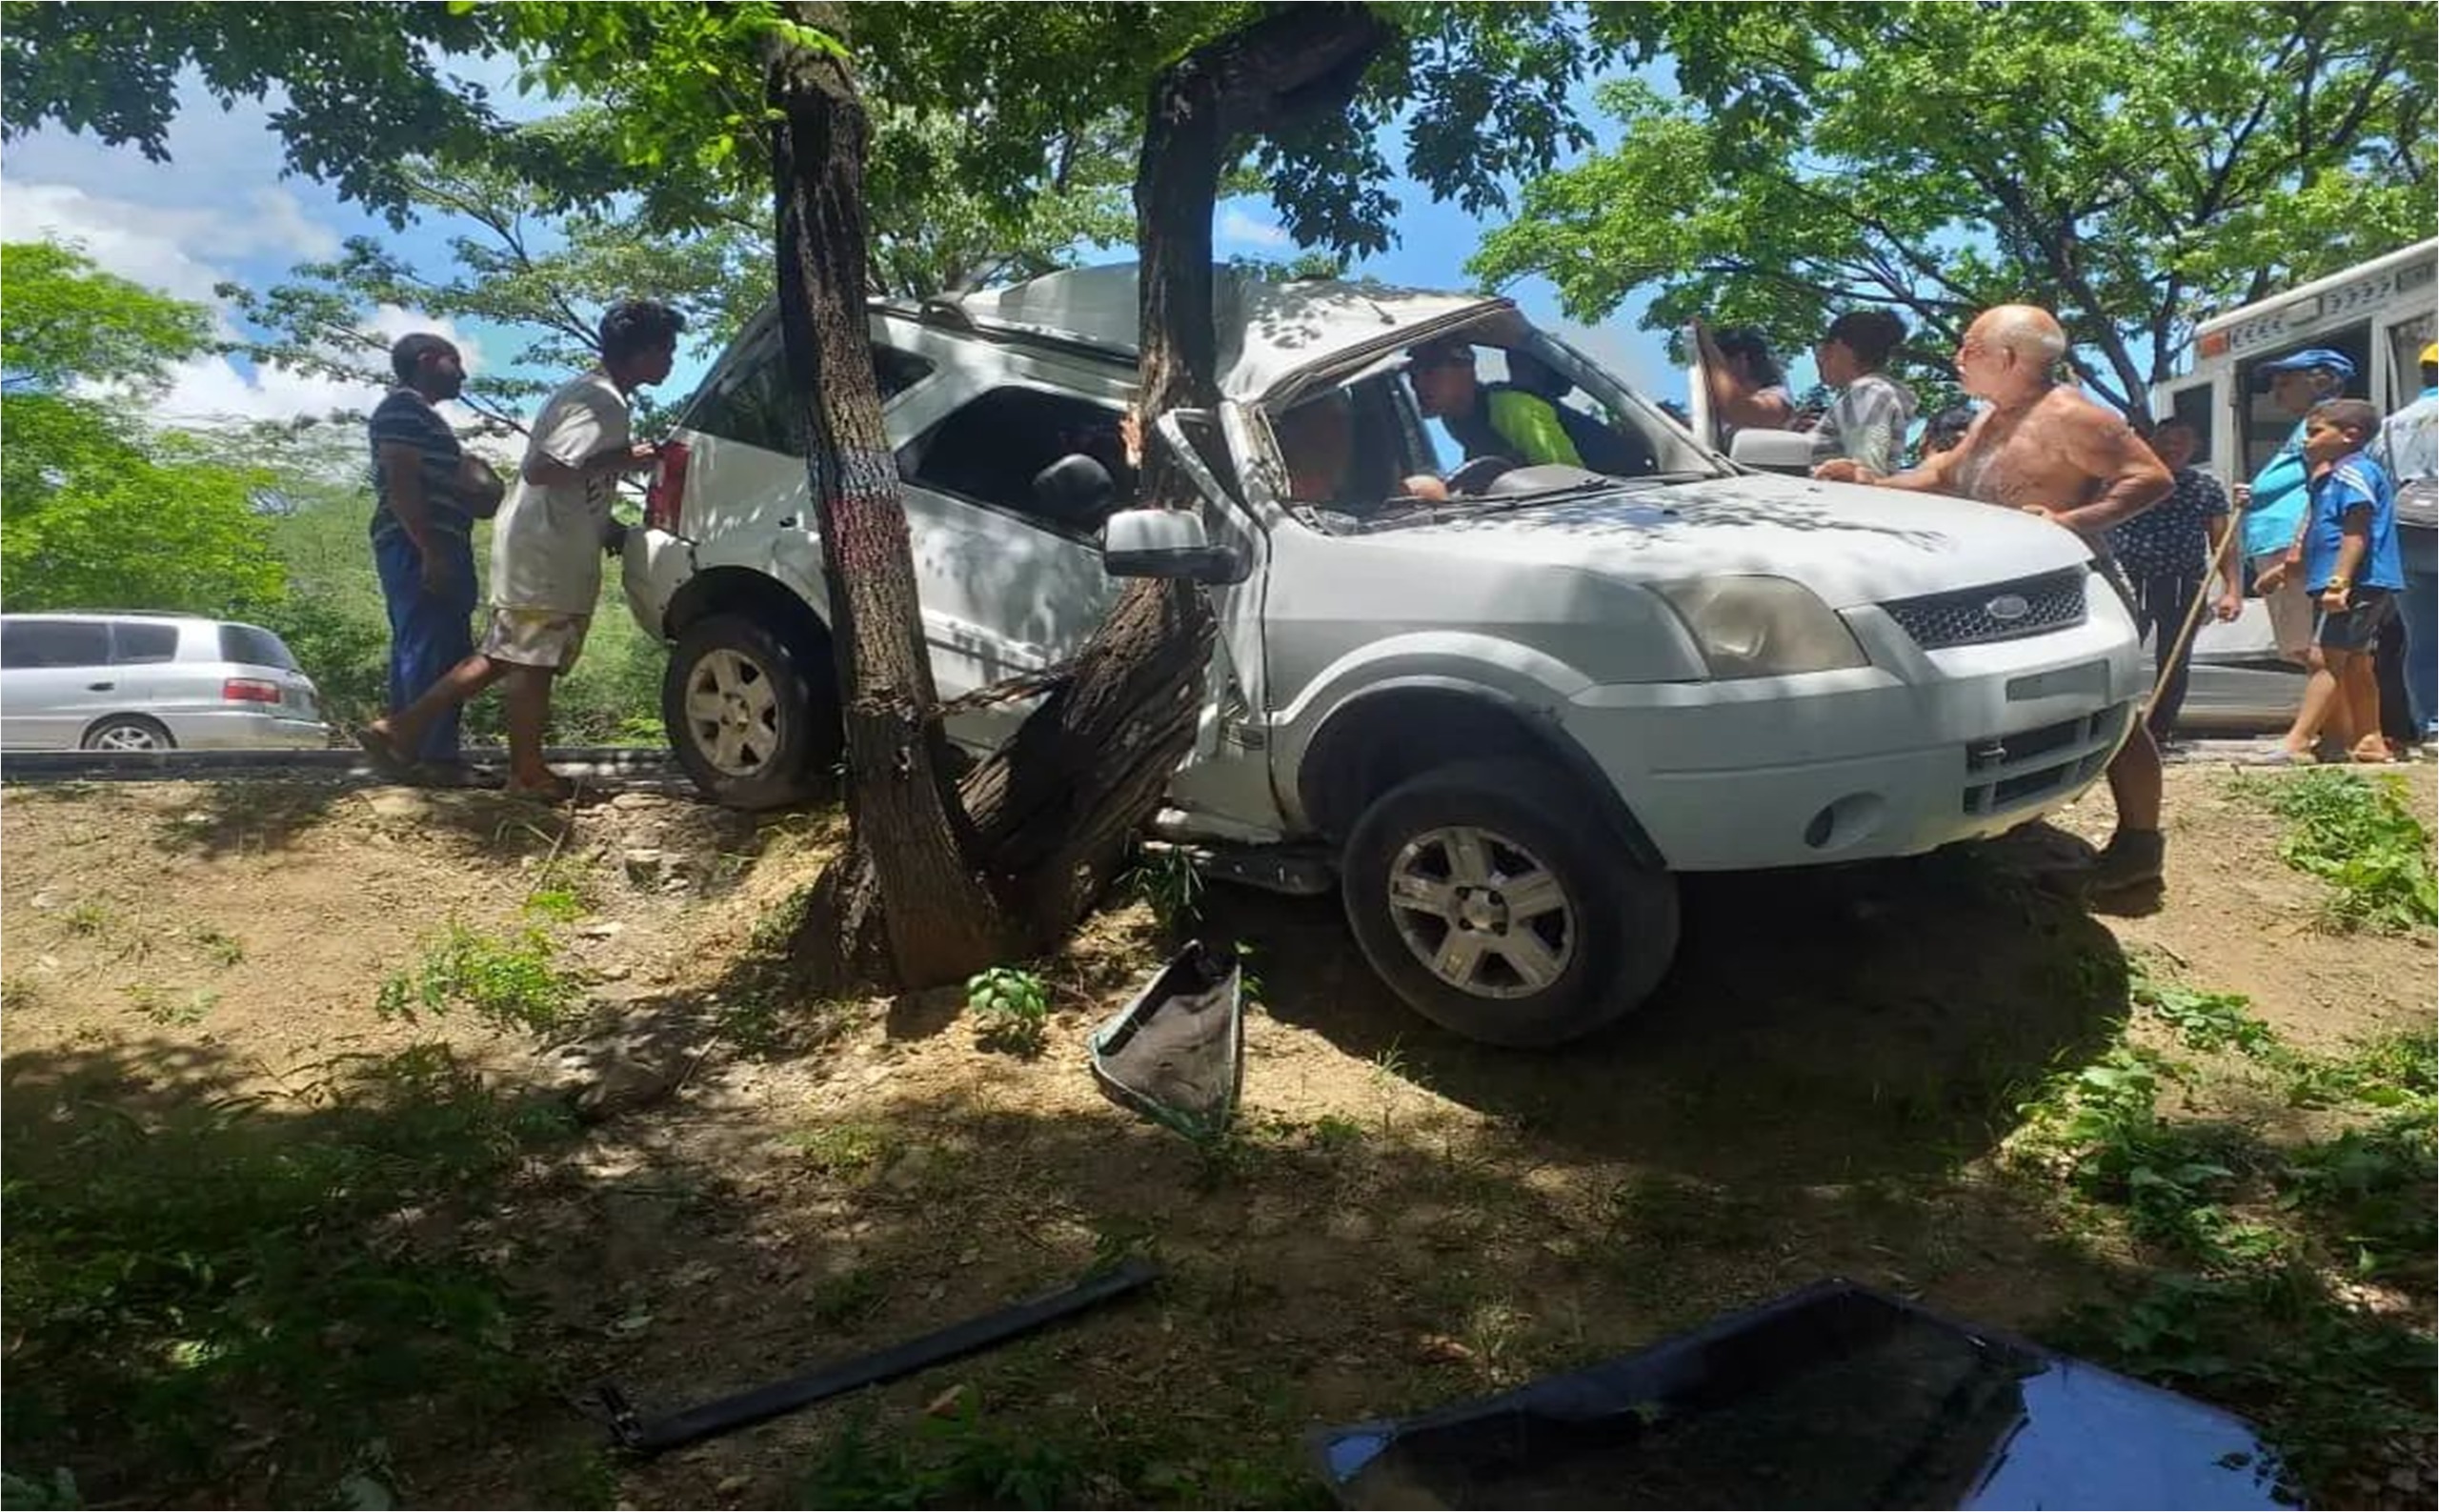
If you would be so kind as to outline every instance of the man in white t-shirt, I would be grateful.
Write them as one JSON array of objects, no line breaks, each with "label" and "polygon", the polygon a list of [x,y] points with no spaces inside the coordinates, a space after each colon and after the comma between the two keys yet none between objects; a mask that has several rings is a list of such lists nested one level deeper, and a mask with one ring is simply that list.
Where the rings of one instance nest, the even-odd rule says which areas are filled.
[{"label": "man in white t-shirt", "polygon": [[493,538],[489,628],[477,649],[410,707],[369,724],[358,738],[377,764],[393,771],[403,767],[402,753],[414,751],[427,724],[496,681],[504,682],[511,765],[509,791],[561,797],[571,790],[541,757],[553,679],[574,666],[600,590],[603,555],[614,534],[611,506],[618,475],[653,467],[656,449],[632,441],[630,404],[635,389],[667,379],[685,320],[677,312],[653,301],[628,301],[607,312],[599,328],[600,365],[554,391],[534,422],[515,492],[498,515]]}]

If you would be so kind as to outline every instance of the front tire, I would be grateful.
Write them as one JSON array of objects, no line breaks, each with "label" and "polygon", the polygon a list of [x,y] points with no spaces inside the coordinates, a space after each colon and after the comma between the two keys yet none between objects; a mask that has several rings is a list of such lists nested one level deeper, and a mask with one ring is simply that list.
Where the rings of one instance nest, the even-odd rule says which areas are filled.
[{"label": "front tire", "polygon": [[707,797],[726,807],[757,811],[803,802],[825,792],[843,741],[829,669],[807,666],[793,646],[754,620],[739,615],[716,615],[695,621],[681,634],[664,675],[662,699],[665,728],[679,765]]},{"label": "front tire", "polygon": [[1584,823],[1586,804],[1563,775],[1538,761],[1503,759],[1458,763],[1416,776],[1375,801],[1357,823],[1346,846],[1341,883],[1351,929],[1373,968],[1402,999],[1431,1020],[1470,1038],[1502,1046],[1547,1047],[1591,1033],[1641,1004],[1664,974],[1674,955],[1680,925],[1675,878],[1636,863],[1607,827]]}]

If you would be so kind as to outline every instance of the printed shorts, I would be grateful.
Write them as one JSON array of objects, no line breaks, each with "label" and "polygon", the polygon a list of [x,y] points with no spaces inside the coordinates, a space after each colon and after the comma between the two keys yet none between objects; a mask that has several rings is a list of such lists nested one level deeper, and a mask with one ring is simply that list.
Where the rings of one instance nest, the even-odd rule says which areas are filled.
[{"label": "printed shorts", "polygon": [[494,607],[478,654],[495,661],[544,668],[562,675],[573,668],[580,654],[589,626],[590,615],[523,608]]},{"label": "printed shorts", "polygon": [[2389,590],[2375,588],[2354,588],[2349,596],[2349,607],[2341,613],[2319,612],[2315,629],[2316,643],[2325,651],[2364,652],[2371,650],[2383,627],[2395,610],[2394,595]]}]

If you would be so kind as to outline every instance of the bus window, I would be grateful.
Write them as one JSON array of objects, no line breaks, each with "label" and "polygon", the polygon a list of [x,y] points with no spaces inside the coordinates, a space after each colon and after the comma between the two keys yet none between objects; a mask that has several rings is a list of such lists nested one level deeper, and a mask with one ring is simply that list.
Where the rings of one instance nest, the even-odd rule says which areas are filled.
[{"label": "bus window", "polygon": [[2213,386],[2207,381],[2189,385],[2171,393],[2167,413],[2158,418],[2177,420],[2189,428],[2196,436],[2195,455],[2198,463],[2207,463],[2211,456],[2217,418],[2213,402]]},{"label": "bus window", "polygon": [[2390,393],[2379,398],[2384,412],[2392,413],[2418,397],[2424,387],[2420,365],[2420,352],[2434,339],[2434,325],[2439,323],[2430,312],[2391,325],[2387,332],[2390,357]]}]

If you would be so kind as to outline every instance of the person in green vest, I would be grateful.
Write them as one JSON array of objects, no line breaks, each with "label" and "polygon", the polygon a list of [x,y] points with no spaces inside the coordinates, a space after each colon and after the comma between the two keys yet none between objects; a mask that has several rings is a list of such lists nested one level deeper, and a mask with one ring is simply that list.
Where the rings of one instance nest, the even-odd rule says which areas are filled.
[{"label": "person in green vest", "polygon": [[[1482,386],[1476,379],[1473,347],[1461,338],[1447,337],[1425,342],[1410,350],[1408,374],[1420,409],[1426,417],[1439,418],[1464,450],[1467,460],[1500,456],[1526,466],[1555,464],[1584,467],[1584,461],[1551,400],[1511,385]],[[1408,494],[1421,499],[1444,500],[1449,496],[1444,479],[1421,474],[1403,480]]]}]

